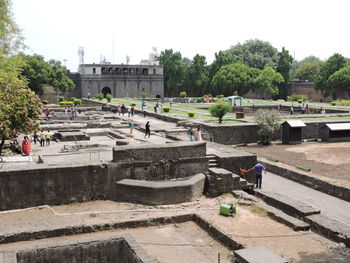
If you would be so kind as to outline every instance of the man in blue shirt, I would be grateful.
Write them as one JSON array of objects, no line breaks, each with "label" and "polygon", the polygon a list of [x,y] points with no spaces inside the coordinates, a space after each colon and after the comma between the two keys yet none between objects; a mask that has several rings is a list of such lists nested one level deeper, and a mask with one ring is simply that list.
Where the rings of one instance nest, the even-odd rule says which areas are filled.
[{"label": "man in blue shirt", "polygon": [[266,176],[266,170],[264,166],[264,165],[260,164],[262,163],[258,161],[256,165],[248,170],[247,172],[254,170],[255,170],[256,184],[256,188],[261,188],[262,180],[262,172],[263,170]]}]

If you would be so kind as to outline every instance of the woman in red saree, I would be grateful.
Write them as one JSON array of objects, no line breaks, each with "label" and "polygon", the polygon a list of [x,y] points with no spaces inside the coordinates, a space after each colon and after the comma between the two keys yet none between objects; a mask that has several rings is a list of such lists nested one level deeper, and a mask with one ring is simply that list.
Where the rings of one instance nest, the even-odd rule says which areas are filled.
[{"label": "woman in red saree", "polygon": [[25,136],[23,141],[22,144],[22,155],[24,156],[28,156],[30,152],[30,141],[28,137],[26,136]]}]

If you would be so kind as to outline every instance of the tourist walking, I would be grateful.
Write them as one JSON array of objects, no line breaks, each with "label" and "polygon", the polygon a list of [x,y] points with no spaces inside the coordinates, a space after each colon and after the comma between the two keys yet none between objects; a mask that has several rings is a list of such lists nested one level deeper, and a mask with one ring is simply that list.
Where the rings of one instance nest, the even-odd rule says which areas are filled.
[{"label": "tourist walking", "polygon": [[257,188],[261,188],[262,184],[262,172],[263,170],[266,176],[266,170],[264,164],[263,166],[259,160],[256,165],[253,167],[247,170],[247,172],[249,172],[253,170],[255,170],[256,187]]},{"label": "tourist walking", "polygon": [[294,113],[294,109],[292,105],[290,108],[290,114],[293,115]]},{"label": "tourist walking", "polygon": [[131,108],[130,104],[127,108],[128,118],[130,118],[131,114]]},{"label": "tourist walking", "polygon": [[202,128],[198,127],[195,133],[195,141],[202,141],[202,136],[201,129]]},{"label": "tourist walking", "polygon": [[40,131],[36,130],[34,132],[33,138],[35,145],[37,141],[39,142],[40,141],[38,132]]},{"label": "tourist walking", "polygon": [[125,110],[125,106],[123,103],[121,107],[121,112],[124,117]]},{"label": "tourist walking", "polygon": [[45,135],[43,131],[43,129],[40,134],[40,146],[45,146]]},{"label": "tourist walking", "polygon": [[135,126],[134,122],[133,121],[132,119],[129,123],[130,133],[131,134],[133,134],[133,130]]},{"label": "tourist walking", "polygon": [[49,129],[45,135],[46,144],[47,146],[51,144],[50,143],[52,135]]},{"label": "tourist walking", "polygon": [[189,140],[191,142],[195,141],[194,140],[194,134],[192,128],[190,128],[188,132]]},{"label": "tourist walking", "polygon": [[156,102],[154,102],[154,112],[157,113],[158,103]]},{"label": "tourist walking", "polygon": [[147,107],[145,104],[142,106],[142,110],[144,117],[146,117]]},{"label": "tourist walking", "polygon": [[132,118],[134,116],[134,112],[135,110],[134,105],[131,105],[131,109],[130,110]]},{"label": "tourist walking", "polygon": [[24,140],[22,142],[22,155],[24,156],[28,156],[30,153],[31,148],[30,143],[30,141],[28,137],[26,136],[24,136]]},{"label": "tourist walking", "polygon": [[150,137],[150,125],[148,120],[145,126],[145,139],[147,136],[147,134],[149,139]]}]

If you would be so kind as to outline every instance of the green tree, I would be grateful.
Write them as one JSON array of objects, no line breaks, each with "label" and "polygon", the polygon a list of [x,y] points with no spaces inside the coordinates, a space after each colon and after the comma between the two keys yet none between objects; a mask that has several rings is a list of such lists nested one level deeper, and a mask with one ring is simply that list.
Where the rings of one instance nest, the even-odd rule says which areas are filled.
[{"label": "green tree", "polygon": [[[231,56],[225,53],[225,52],[220,51],[217,53],[215,53],[215,58],[211,65],[208,68],[209,77],[208,81],[209,85],[209,90],[211,94],[212,92],[212,88],[211,84],[214,77],[218,72],[222,66],[223,66],[236,63],[243,62],[241,58],[237,57]],[[203,95],[205,92],[206,91],[203,91]]]},{"label": "green tree", "polygon": [[183,82],[184,81],[185,73],[185,67],[182,63],[182,57],[180,52],[176,52],[174,53],[172,49],[167,49],[163,51],[162,51],[160,55],[160,64],[164,66],[164,80],[165,94],[170,94],[179,93],[179,88]]},{"label": "green tree", "polygon": [[50,85],[64,93],[70,91],[74,88],[74,82],[67,77],[67,70],[59,61],[51,60],[47,63],[44,59],[44,57],[36,54],[32,55],[26,55],[22,53],[21,56],[24,59],[25,63],[22,69],[22,75],[26,77],[28,81],[29,88],[34,91],[38,94],[43,94],[45,85]]},{"label": "green tree", "polygon": [[277,49],[272,46],[269,42],[262,41],[262,40],[255,39],[253,40],[249,40],[242,44],[238,43],[238,44],[232,47],[228,50],[224,52],[229,55],[234,57],[236,56],[242,59],[243,63],[251,67],[262,69],[266,66],[269,66],[275,69],[277,64],[278,59],[277,54]]},{"label": "green tree", "polygon": [[2,53],[6,55],[13,54],[18,50],[18,48],[23,46],[23,39],[20,33],[20,30],[14,20],[11,8],[11,0],[0,0],[0,49]]},{"label": "green tree", "polygon": [[231,111],[232,107],[229,103],[226,103],[222,101],[220,101],[215,104],[210,106],[209,110],[210,110],[211,115],[218,118],[219,123],[222,123],[222,120],[225,114]]},{"label": "green tree", "polygon": [[331,75],[328,79],[326,85],[332,87],[332,89],[336,91],[340,91],[345,92],[350,96],[350,66],[345,66],[347,67],[342,68]]},{"label": "green tree", "polygon": [[39,98],[35,94],[27,88],[27,84],[25,80],[19,77],[20,69],[19,65],[22,61],[17,57],[12,57],[8,58],[2,55],[0,57],[0,135],[0,153],[1,153],[5,140],[15,138],[18,133],[30,133],[39,128],[39,120],[41,112],[41,103]]},{"label": "green tree", "polygon": [[256,89],[255,90],[263,96],[268,93],[272,94],[273,95],[278,94],[278,87],[277,85],[284,82],[284,79],[280,73],[276,72],[273,68],[269,67],[265,67],[260,73],[254,81],[256,85]]},{"label": "green tree", "polygon": [[271,141],[273,137],[279,130],[280,126],[279,121],[280,121],[279,116],[277,113],[267,110],[264,110],[260,109],[256,112],[255,119],[256,124],[257,122],[258,128],[258,132],[259,140],[260,138],[262,144],[270,144]]},{"label": "green tree", "polygon": [[228,65],[221,67],[221,68],[214,77],[211,84],[213,88],[214,94],[222,94],[228,96],[233,94],[237,94],[241,96],[245,95],[248,92],[255,87],[255,80],[261,71],[257,68],[253,68],[241,63],[236,63],[234,64]]},{"label": "green tree", "polygon": [[329,82],[327,83],[329,77],[337,71],[346,66],[346,61],[344,57],[340,54],[337,54],[337,53],[332,56],[321,66],[319,75],[317,76],[315,84],[315,89],[321,91],[323,95],[328,96],[332,96],[334,100],[336,97],[336,92],[334,88],[334,87],[329,85]]},{"label": "green tree", "polygon": [[295,78],[302,80],[315,81],[317,77],[320,73],[320,70],[324,62],[323,62],[320,60],[311,60],[313,61],[308,61],[304,63],[299,67],[296,69],[295,74]]},{"label": "green tree", "polygon": [[192,95],[193,96],[200,96],[204,94],[204,91],[208,83],[209,78],[209,74],[205,56],[201,56],[197,54],[193,59],[193,62],[189,67],[187,71],[185,83],[186,83],[188,93]]},{"label": "green tree", "polygon": [[292,65],[293,59],[288,50],[287,50],[283,47],[281,53],[280,51],[277,55],[278,58],[276,71],[280,73],[283,78],[283,81],[278,83],[279,96],[283,98],[286,98],[287,94],[288,84],[290,77],[290,72]]}]

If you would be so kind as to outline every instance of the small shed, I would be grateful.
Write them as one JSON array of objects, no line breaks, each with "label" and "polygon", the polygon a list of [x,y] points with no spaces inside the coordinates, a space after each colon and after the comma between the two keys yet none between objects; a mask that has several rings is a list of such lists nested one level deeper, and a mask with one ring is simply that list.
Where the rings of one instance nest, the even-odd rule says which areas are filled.
[{"label": "small shed", "polygon": [[349,141],[350,141],[350,123],[335,123],[333,124],[324,124],[326,125],[321,128],[321,137],[322,141],[334,142]]},{"label": "small shed", "polygon": [[243,106],[243,97],[237,96],[230,96],[226,98],[231,102],[232,107],[233,106]]},{"label": "small shed", "polygon": [[291,144],[297,144],[301,143],[302,137],[302,128],[307,126],[305,124],[305,123],[300,120],[290,120],[283,123],[282,124],[282,143]]}]

